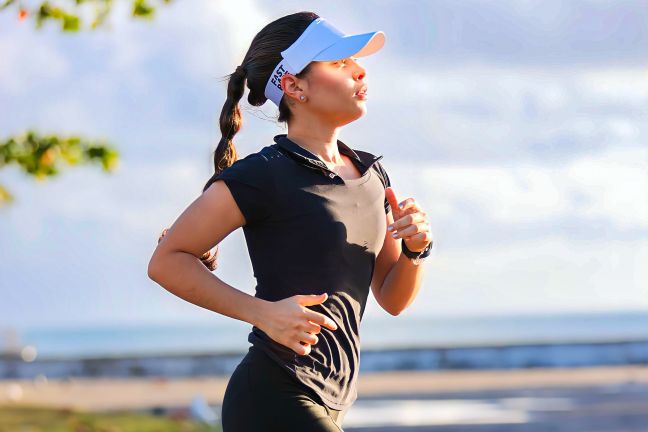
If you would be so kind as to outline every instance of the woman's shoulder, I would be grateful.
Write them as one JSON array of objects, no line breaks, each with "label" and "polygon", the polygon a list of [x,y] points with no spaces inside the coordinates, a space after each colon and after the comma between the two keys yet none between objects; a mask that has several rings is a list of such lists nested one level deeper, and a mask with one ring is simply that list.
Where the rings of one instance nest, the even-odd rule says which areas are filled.
[{"label": "woman's shoulder", "polygon": [[270,168],[272,159],[264,148],[238,159],[220,173],[216,178],[225,182],[245,219],[247,225],[259,222],[270,215],[272,211],[272,202],[271,197],[275,195],[274,177]]},{"label": "woman's shoulder", "polygon": [[266,146],[256,151],[251,153],[250,153],[245,156],[238,159],[231,166],[238,165],[243,166],[251,168],[259,168],[268,167],[279,154],[272,146]]},{"label": "woman's shoulder", "polygon": [[258,172],[263,171],[267,171],[270,167],[275,156],[273,151],[267,147],[265,147],[259,150],[240,157],[222,172],[229,171],[235,172],[244,171],[253,171]]},{"label": "woman's shoulder", "polygon": [[226,180],[232,180],[238,183],[243,183],[258,190],[268,194],[272,194],[275,182],[275,172],[280,171],[276,168],[277,162],[277,152],[273,150],[269,145],[244,156],[241,156],[229,166],[223,169],[218,176],[219,179]]}]

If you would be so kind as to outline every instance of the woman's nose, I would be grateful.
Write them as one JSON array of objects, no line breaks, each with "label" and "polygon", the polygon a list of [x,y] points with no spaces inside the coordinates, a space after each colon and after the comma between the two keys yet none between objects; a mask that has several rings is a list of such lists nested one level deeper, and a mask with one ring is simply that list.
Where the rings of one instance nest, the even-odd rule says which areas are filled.
[{"label": "woman's nose", "polygon": [[353,64],[355,65],[354,78],[357,80],[364,78],[366,75],[366,71],[354,58]]}]

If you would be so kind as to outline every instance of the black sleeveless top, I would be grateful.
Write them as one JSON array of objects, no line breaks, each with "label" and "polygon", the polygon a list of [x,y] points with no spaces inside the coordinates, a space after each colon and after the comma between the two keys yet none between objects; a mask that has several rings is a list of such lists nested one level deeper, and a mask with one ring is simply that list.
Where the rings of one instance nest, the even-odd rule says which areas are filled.
[{"label": "black sleeveless top", "polygon": [[274,137],[275,143],[236,161],[216,178],[226,183],[246,221],[243,229],[255,277],[257,282],[255,296],[270,301],[276,301],[298,294],[315,294],[328,293],[328,299],[322,304],[306,307],[328,316],[337,323],[337,331],[321,326],[318,343],[311,346],[311,352],[304,356],[273,340],[259,328],[253,326],[247,340],[261,349],[296,379],[313,390],[331,408],[340,410],[349,407],[357,398],[357,383],[360,359],[360,340],[359,329],[368,296],[376,258],[382,246],[386,230],[386,214],[390,209],[383,190],[390,185],[389,177],[378,160],[383,157],[359,150],[354,150],[338,139],[339,152],[350,157],[363,176],[345,180],[329,169],[317,156],[280,134]]}]

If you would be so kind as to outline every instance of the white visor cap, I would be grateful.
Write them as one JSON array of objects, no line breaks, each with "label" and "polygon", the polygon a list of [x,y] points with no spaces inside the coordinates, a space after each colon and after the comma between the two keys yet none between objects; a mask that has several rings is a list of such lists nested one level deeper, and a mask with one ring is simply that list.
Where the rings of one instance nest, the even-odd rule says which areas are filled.
[{"label": "white visor cap", "polygon": [[300,72],[312,61],[330,61],[343,59],[351,56],[360,57],[369,55],[379,50],[384,45],[385,37],[384,32],[380,31],[351,35],[346,35],[334,27],[321,16],[313,21],[290,47],[281,52],[282,59],[271,74],[265,89],[265,96],[279,106],[284,93],[281,84],[281,78],[286,72],[294,75]]}]

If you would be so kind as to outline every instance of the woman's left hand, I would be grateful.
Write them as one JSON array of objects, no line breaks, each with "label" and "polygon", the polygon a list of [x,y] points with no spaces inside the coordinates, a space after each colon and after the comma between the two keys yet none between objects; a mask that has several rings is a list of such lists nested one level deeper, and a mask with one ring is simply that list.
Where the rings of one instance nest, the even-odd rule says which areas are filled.
[{"label": "woman's left hand", "polygon": [[391,207],[393,215],[394,222],[387,227],[388,231],[394,233],[392,237],[396,239],[402,238],[408,249],[414,252],[419,252],[425,249],[432,241],[429,224],[427,220],[427,214],[421,210],[414,198],[408,198],[398,203],[393,187],[387,187],[385,190],[385,195]]}]

